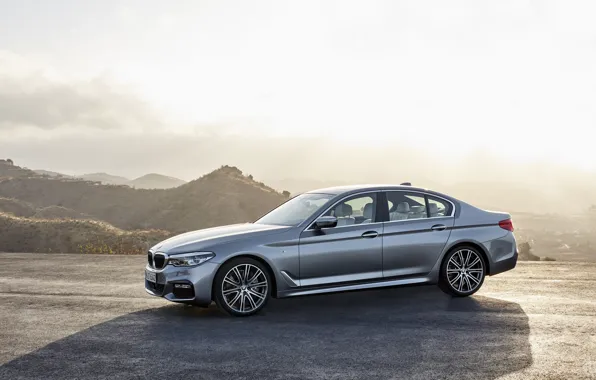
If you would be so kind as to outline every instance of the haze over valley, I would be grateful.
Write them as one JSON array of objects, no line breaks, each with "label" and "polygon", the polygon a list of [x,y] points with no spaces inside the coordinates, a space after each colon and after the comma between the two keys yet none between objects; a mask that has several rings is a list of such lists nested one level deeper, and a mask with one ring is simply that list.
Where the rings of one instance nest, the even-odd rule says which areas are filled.
[{"label": "haze over valley", "polygon": [[[596,124],[596,64],[594,4],[587,2],[558,3],[480,2],[472,8],[462,2],[299,2],[182,1],[166,6],[160,1],[82,3],[75,1],[6,3],[0,0],[0,159],[11,159],[16,166],[0,170],[0,203],[6,225],[20,225],[26,240],[11,235],[11,250],[81,250],[83,243],[65,235],[48,246],[29,237],[42,235],[46,220],[68,222],[69,228],[49,227],[48,231],[74,231],[81,226],[121,237],[134,230],[157,230],[159,236],[226,223],[251,221],[293,194],[327,186],[358,183],[406,183],[444,192],[480,207],[511,212],[520,242],[529,242],[528,254],[560,260],[592,260],[595,254],[596,156],[590,132]],[[127,245],[125,251],[136,252],[151,241],[145,234]],[[117,240],[105,238],[111,247],[119,247]]]}]

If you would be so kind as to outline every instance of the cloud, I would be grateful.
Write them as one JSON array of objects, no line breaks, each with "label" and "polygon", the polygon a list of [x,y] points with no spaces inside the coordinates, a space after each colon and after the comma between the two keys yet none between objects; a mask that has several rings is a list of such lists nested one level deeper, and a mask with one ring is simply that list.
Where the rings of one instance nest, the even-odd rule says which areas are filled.
[{"label": "cloud", "polygon": [[84,129],[126,129],[143,130],[155,128],[161,125],[160,117],[150,105],[123,86],[111,82],[108,78],[100,76],[90,80],[60,80],[51,78],[45,70],[31,68],[26,72],[15,67],[19,60],[12,56],[0,56],[0,130],[12,130],[21,127],[31,127],[52,130],[61,128]]}]

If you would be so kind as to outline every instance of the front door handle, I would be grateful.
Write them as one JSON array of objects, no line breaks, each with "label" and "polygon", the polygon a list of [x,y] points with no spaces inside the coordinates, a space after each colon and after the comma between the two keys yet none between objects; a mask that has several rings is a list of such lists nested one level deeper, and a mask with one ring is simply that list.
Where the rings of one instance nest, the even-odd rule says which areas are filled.
[{"label": "front door handle", "polygon": [[361,236],[363,238],[374,238],[378,236],[378,233],[375,231],[366,231],[368,232],[364,232]]},{"label": "front door handle", "polygon": [[431,228],[431,230],[436,231],[442,231],[446,229],[446,226],[442,224],[436,224],[438,225],[433,225]]}]

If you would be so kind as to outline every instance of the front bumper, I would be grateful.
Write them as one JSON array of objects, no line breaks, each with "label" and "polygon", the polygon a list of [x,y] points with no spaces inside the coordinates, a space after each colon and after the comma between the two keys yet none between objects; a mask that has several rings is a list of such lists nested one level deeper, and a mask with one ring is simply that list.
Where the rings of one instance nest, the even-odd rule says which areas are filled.
[{"label": "front bumper", "polygon": [[169,265],[163,270],[156,270],[147,265],[145,270],[156,274],[157,283],[153,283],[145,280],[145,288],[146,292],[153,296],[162,297],[173,302],[182,302],[206,305],[212,302],[212,286],[214,277],[218,267],[217,263],[207,262],[199,266],[190,268],[176,267]]}]

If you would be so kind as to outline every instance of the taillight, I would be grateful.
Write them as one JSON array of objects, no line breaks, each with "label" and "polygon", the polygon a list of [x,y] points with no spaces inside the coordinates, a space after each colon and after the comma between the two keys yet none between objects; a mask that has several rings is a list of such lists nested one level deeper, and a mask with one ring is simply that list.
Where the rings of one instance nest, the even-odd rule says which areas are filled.
[{"label": "taillight", "polygon": [[513,232],[514,230],[513,224],[511,219],[505,219],[507,220],[503,220],[498,223],[500,227],[506,230]]}]

